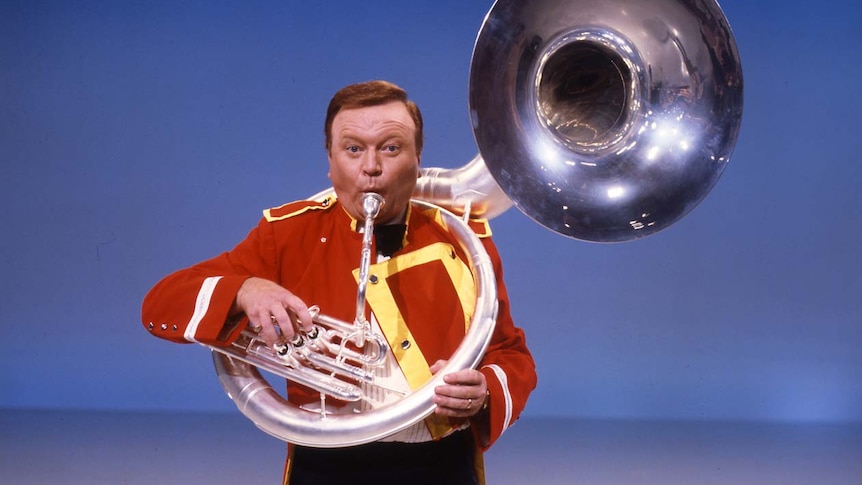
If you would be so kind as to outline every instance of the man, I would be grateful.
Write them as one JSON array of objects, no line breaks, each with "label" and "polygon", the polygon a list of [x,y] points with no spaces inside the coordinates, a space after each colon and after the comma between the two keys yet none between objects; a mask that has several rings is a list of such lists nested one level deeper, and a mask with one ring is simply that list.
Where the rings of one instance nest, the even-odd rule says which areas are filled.
[{"label": "man", "polygon": [[[451,260],[463,262],[464,257],[433,211],[414,206],[409,202],[417,182],[423,139],[421,112],[401,88],[385,81],[373,81],[344,87],[330,101],[324,129],[334,196],[323,202],[300,201],[264,211],[264,217],[246,239],[229,252],[167,276],[150,291],[143,303],[143,323],[153,335],[175,341],[228,346],[247,325],[260,328],[260,335],[269,345],[277,345],[313,327],[307,304],[317,304],[324,314],[352,322],[356,312],[357,281],[353,274],[359,265],[364,215],[360,198],[367,192],[379,193],[386,201],[376,218],[371,273],[382,283],[367,294],[368,320],[388,339],[399,349],[377,373],[391,387],[408,391],[422,384],[444,365],[464,336],[470,313],[462,297],[474,289],[453,275]],[[519,416],[536,382],[535,366],[522,331],[512,323],[499,257],[485,221],[470,221],[495,265],[499,310],[495,332],[478,370],[469,369],[450,373],[435,390],[436,411],[426,421],[372,444],[338,449],[318,449],[289,445],[284,484],[361,482],[363,475],[377,483],[481,483],[484,477],[481,456]],[[317,392],[288,382],[288,399],[296,405],[311,406],[320,400]],[[362,411],[367,404],[344,405],[344,412]]]}]

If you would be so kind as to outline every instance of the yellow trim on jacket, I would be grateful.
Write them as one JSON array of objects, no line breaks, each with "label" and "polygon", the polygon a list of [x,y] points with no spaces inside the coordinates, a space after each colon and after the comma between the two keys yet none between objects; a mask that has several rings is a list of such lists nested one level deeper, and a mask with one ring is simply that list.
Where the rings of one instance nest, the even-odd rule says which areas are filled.
[{"label": "yellow trim on jacket", "polygon": [[[465,263],[458,258],[452,245],[447,243],[438,242],[411,252],[397,256],[369,267],[369,278],[374,277],[366,289],[366,298],[410,387],[414,391],[426,383],[432,377],[427,360],[414,338],[388,284],[388,278],[402,271],[426,264],[437,262],[442,263],[456,291],[464,314],[465,332],[475,310],[476,289],[469,269]],[[425,420],[432,435],[436,440],[454,429],[449,420],[432,414]],[[355,269],[352,274],[358,283],[359,270]]]}]

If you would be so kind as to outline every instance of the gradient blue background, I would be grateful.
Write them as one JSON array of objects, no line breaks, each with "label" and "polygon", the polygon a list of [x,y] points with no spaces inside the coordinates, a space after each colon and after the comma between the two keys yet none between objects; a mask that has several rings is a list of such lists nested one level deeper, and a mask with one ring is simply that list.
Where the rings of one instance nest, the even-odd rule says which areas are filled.
[{"label": "gradient blue background", "polygon": [[[473,42],[491,2],[454,0],[344,2],[5,1],[0,2],[0,317],[4,339],[0,353],[0,408],[236,411],[219,386],[206,348],[173,344],[150,337],[139,322],[142,295],[163,275],[233,247],[257,221],[262,209],[310,195],[328,186],[322,136],[323,111],[333,91],[348,83],[381,77],[403,85],[422,108],[427,122],[424,166],[460,167],[476,153],[467,115],[467,79]],[[601,245],[578,242],[547,231],[514,209],[493,221],[517,321],[527,331],[541,379],[524,416],[569,416],[595,418],[827,421],[862,421],[862,206],[859,132],[862,16],[858,2],[827,0],[821,2],[725,0],[722,5],[733,26],[743,61],[746,94],[742,131],[731,163],[715,189],[686,219],[652,237],[626,244]]]}]

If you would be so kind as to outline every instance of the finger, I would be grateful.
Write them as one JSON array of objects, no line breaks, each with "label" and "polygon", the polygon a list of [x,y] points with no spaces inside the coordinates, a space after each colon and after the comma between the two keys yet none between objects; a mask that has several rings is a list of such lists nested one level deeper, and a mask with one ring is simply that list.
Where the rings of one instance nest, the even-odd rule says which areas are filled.
[{"label": "finger", "polygon": [[475,406],[476,400],[472,398],[456,398],[441,396],[435,396],[433,400],[437,406],[434,412],[439,415],[454,417],[468,417],[476,413]]},{"label": "finger", "polygon": [[299,298],[292,294],[288,294],[285,298],[284,305],[291,321],[294,327],[305,332],[310,332],[313,328],[313,320],[306,304]]},{"label": "finger", "polygon": [[480,372],[473,369],[464,369],[464,370],[453,372],[445,375],[443,379],[445,383],[452,385],[471,386],[476,386],[484,384],[484,375]]},{"label": "finger", "polygon": [[274,345],[280,342],[281,338],[277,332],[271,320],[271,315],[267,312],[263,312],[253,315],[249,315],[249,320],[253,328],[258,328],[260,329],[258,333],[259,337],[270,346]]},{"label": "finger", "polygon": [[446,384],[435,387],[435,394],[442,397],[458,399],[465,399],[473,395],[478,393],[478,389],[473,389],[469,386],[455,385],[449,385]]},{"label": "finger", "polygon": [[429,367],[429,369],[433,376],[434,373],[435,374],[441,370],[445,365],[448,361],[446,360],[437,360],[434,364]]},{"label": "finger", "polygon": [[301,323],[297,317],[291,309],[287,309],[286,313],[288,321],[288,326],[290,327],[292,335],[297,333],[302,327]]},{"label": "finger", "polygon": [[296,334],[291,316],[285,308],[278,306],[271,310],[269,326],[282,342],[286,342],[292,340]]},{"label": "finger", "polygon": [[473,403],[476,399],[466,396],[462,397],[440,396],[435,396],[434,402],[438,404],[438,406],[447,408],[456,411],[461,411],[468,410],[472,407]]},{"label": "finger", "polygon": [[435,386],[435,392],[434,399],[437,404],[456,409],[464,407],[463,402],[469,400],[475,400],[480,396],[484,396],[486,391],[480,386],[445,385]]}]

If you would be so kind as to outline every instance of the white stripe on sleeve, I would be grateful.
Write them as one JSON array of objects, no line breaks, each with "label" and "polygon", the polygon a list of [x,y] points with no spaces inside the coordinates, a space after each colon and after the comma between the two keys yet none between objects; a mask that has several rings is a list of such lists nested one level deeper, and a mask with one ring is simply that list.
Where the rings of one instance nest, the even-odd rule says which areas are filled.
[{"label": "white stripe on sleeve", "polygon": [[501,433],[507,429],[510,426],[513,412],[512,400],[508,385],[507,375],[502,368],[495,364],[491,364],[484,367],[490,368],[493,371],[500,383],[504,394],[505,402],[505,407],[506,405],[504,424]]},{"label": "white stripe on sleeve", "polygon": [[195,310],[184,332],[184,338],[191,342],[197,342],[195,336],[198,328],[202,320],[208,311],[211,299],[218,282],[223,276],[218,276],[214,277],[209,277],[204,280],[196,299]]}]

